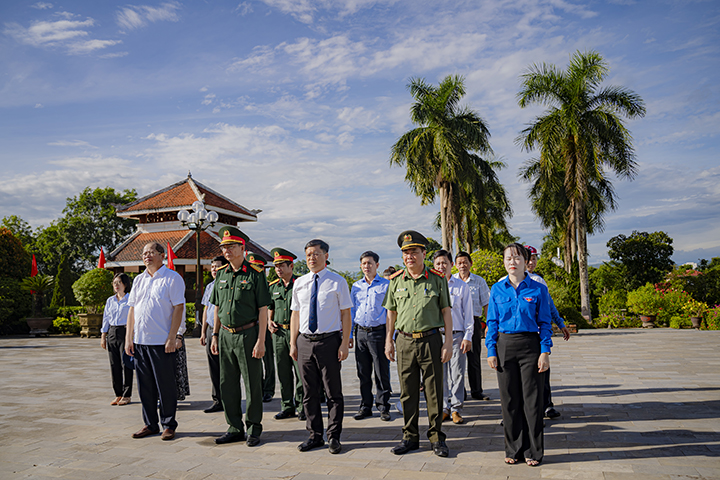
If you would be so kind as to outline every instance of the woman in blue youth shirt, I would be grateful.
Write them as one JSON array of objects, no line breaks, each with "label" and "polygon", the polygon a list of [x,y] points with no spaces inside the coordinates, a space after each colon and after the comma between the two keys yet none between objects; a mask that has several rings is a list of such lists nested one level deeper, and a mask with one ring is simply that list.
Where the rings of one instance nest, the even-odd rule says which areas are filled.
[{"label": "woman in blue youth shirt", "polygon": [[109,356],[113,387],[116,397],[110,405],[127,405],[131,400],[133,375],[133,370],[124,365],[123,356],[127,321],[129,309],[127,303],[131,285],[130,278],[124,273],[119,273],[114,276],[112,283],[115,294],[107,299],[103,315],[103,322],[101,330],[101,346],[108,351]]},{"label": "woman in blue youth shirt", "polygon": [[506,464],[515,464],[524,459],[529,466],[537,466],[542,462],[544,451],[543,428],[543,378],[541,373],[549,369],[549,357],[552,344],[548,290],[546,286],[532,280],[526,273],[526,264],[529,259],[529,251],[517,242],[506,246],[503,253],[504,265],[508,275],[492,286],[488,309],[486,342],[489,366],[497,371],[504,428]]}]

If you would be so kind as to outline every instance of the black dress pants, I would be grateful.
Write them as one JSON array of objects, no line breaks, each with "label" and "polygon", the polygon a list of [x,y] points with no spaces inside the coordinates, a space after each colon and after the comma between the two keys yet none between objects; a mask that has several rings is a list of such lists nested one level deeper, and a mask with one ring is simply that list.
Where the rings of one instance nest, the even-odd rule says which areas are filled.
[{"label": "black dress pants", "polygon": [[132,397],[133,369],[127,368],[124,364],[122,357],[124,351],[126,330],[126,326],[110,326],[108,332],[106,342],[106,346],[109,357],[113,389],[116,397]]},{"label": "black dress pants", "polygon": [[543,404],[543,414],[548,409],[554,406],[551,395],[550,378],[550,368],[547,371],[543,373],[544,379]]},{"label": "black dress pants", "polygon": [[499,333],[497,344],[498,358],[497,376],[503,416],[506,457],[518,460],[527,459],[542,461],[544,453],[543,422],[543,404],[544,374],[538,373],[538,361],[540,353],[540,339],[538,333],[525,333],[507,334]]},{"label": "black dress pants", "polygon": [[[175,375],[176,353],[165,353],[165,345],[145,345],[135,344],[135,361],[137,373],[138,386],[142,407],[142,414],[145,425],[153,431],[159,431],[158,420],[163,428],[176,429],[177,391]],[[158,419],[158,399],[160,416]]]},{"label": "black dress pants", "polygon": [[470,390],[472,395],[483,395],[482,378],[482,373],[481,369],[482,363],[481,351],[483,343],[482,338],[483,333],[481,326],[482,317],[476,316],[474,319],[474,332],[472,338],[472,347],[471,351],[467,353],[467,371]]},{"label": "black dress pants", "polygon": [[323,385],[327,396],[328,418],[327,439],[340,439],[344,409],[344,399],[342,391],[341,374],[341,363],[338,359],[338,350],[341,344],[341,333],[338,331],[326,337],[316,340],[311,340],[300,334],[297,340],[298,362],[304,391],[303,398],[304,411],[307,417],[306,424],[307,430],[311,432],[311,438],[317,440],[323,438],[323,424],[321,404]]},{"label": "black dress pants", "polygon": [[371,411],[373,403],[372,386],[372,379],[374,373],[376,391],[375,404],[378,410],[389,412],[390,406],[389,402],[390,394],[390,367],[384,352],[386,335],[386,331],[383,324],[382,328],[370,331],[358,328],[355,337],[355,355],[357,370],[357,375],[360,381],[361,404],[360,409],[364,411]]},{"label": "black dress pants", "polygon": [[220,384],[220,364],[219,355],[213,355],[211,351],[212,329],[208,324],[208,331],[210,335],[206,337],[207,339],[205,348],[208,362],[209,371],[211,382],[211,396],[214,403],[221,403]]}]

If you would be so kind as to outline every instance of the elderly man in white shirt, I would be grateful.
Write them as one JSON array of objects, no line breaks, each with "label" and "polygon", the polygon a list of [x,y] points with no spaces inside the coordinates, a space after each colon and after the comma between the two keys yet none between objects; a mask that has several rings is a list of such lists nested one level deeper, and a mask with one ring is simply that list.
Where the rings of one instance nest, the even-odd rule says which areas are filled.
[{"label": "elderly man in white shirt", "polygon": [[462,424],[464,420],[461,415],[464,399],[465,387],[464,380],[466,368],[466,353],[471,350],[474,330],[473,306],[468,285],[459,278],[452,277],[451,272],[453,264],[452,255],[445,250],[438,250],[433,257],[434,268],[447,277],[451,303],[451,311],[453,328],[452,332],[445,332],[446,336],[451,335],[453,339],[453,348],[451,360],[444,365],[443,421],[450,419],[456,424]]},{"label": "elderly man in white shirt", "polygon": [[[158,420],[163,427],[162,440],[171,440],[175,437],[177,401],[176,380],[175,382],[176,343],[180,326],[184,316],[185,294],[184,280],[179,274],[163,265],[164,249],[159,243],[151,242],[144,246],[142,256],[146,270],[135,279],[128,301],[130,307],[128,316],[125,347],[127,354],[135,357],[138,388],[142,405],[142,413],[145,427],[133,434],[133,438],[140,438],[159,433]],[[158,419],[158,399],[160,415]]]},{"label": "elderly man in white shirt", "polygon": [[312,433],[308,439],[297,447],[302,452],[324,446],[321,404],[321,393],[323,385],[327,394],[328,422],[327,435],[330,454],[336,454],[341,452],[340,438],[344,408],[340,368],[341,362],[347,358],[350,340],[352,303],[348,285],[343,277],[326,269],[329,247],[323,240],[315,239],[305,245],[306,262],[311,272],[295,280],[292,294],[290,352],[291,357],[298,362],[304,391],[303,402],[306,417],[306,428]]},{"label": "elderly man in white shirt", "polygon": [[467,355],[467,371],[471,397],[477,400],[490,400],[488,396],[483,392],[481,367],[482,367],[481,351],[485,325],[483,319],[487,317],[487,311],[490,295],[490,290],[484,278],[471,272],[472,264],[471,256],[467,252],[459,251],[455,259],[455,265],[459,272],[452,277],[462,280],[468,285],[473,304],[474,326],[474,332],[472,340],[472,349]]}]

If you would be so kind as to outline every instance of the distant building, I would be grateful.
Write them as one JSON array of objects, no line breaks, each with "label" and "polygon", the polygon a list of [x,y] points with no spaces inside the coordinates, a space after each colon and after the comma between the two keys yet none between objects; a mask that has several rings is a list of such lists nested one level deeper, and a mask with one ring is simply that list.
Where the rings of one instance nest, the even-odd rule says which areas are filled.
[{"label": "distant building", "polygon": [[[105,268],[111,269],[117,272],[139,272],[145,269],[141,256],[144,245],[155,240],[167,249],[168,241],[176,257],[174,261],[176,271],[182,275],[190,285],[194,284],[197,260],[196,253],[196,232],[182,226],[176,215],[181,210],[191,210],[192,203],[198,200],[203,201],[207,210],[218,212],[219,218],[216,224],[200,234],[200,250],[201,264],[204,270],[208,270],[213,257],[220,255],[218,230],[228,225],[237,226],[242,230],[242,222],[256,222],[258,210],[250,210],[204,185],[196,181],[189,175],[182,181],[152,193],[131,203],[117,208],[117,216],[138,220],[137,230],[113,251],[108,254]],[[265,259],[267,265],[272,265],[272,258],[269,251],[251,239],[246,247],[247,251],[255,252]]]}]

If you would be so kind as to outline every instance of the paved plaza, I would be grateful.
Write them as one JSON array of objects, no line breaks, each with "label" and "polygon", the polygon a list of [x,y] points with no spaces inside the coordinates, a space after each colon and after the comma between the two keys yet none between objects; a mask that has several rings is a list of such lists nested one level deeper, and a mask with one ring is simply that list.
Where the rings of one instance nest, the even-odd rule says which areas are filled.
[{"label": "paved plaza", "polygon": [[[177,439],[165,443],[157,436],[133,440],[130,435],[142,426],[139,399],[135,390],[132,405],[109,406],[113,397],[107,356],[98,339],[0,337],[0,479],[30,478],[111,479],[149,478],[158,479],[374,479],[449,480],[476,477],[486,480],[516,478],[591,479],[720,479],[720,332],[657,329],[581,331],[567,342],[556,336],[551,363],[554,402],[563,416],[546,424],[544,464],[536,468],[505,465],[496,377],[485,365],[484,388],[493,400],[487,402],[471,400],[465,404],[465,425],[444,424],[450,450],[449,458],[434,457],[427,441],[421,441],[421,450],[399,457],[389,451],[401,438],[402,417],[394,408],[392,422],[381,422],[377,410],[374,417],[356,422],[352,417],[359,405],[358,385],[352,353],[342,367],[346,406],[341,455],[331,455],[325,448],[301,454],[295,447],[309,435],[297,419],[275,420],[271,417],[279,410],[279,386],[274,400],[265,406],[263,444],[252,449],[244,444],[215,445],[213,439],[226,431],[223,413],[206,414],[201,411],[210,404],[210,387],[204,350],[197,339],[188,339],[191,396],[179,405]],[[420,422],[422,438],[428,422],[423,410]],[[398,392],[396,365],[392,366],[393,389]]]}]

